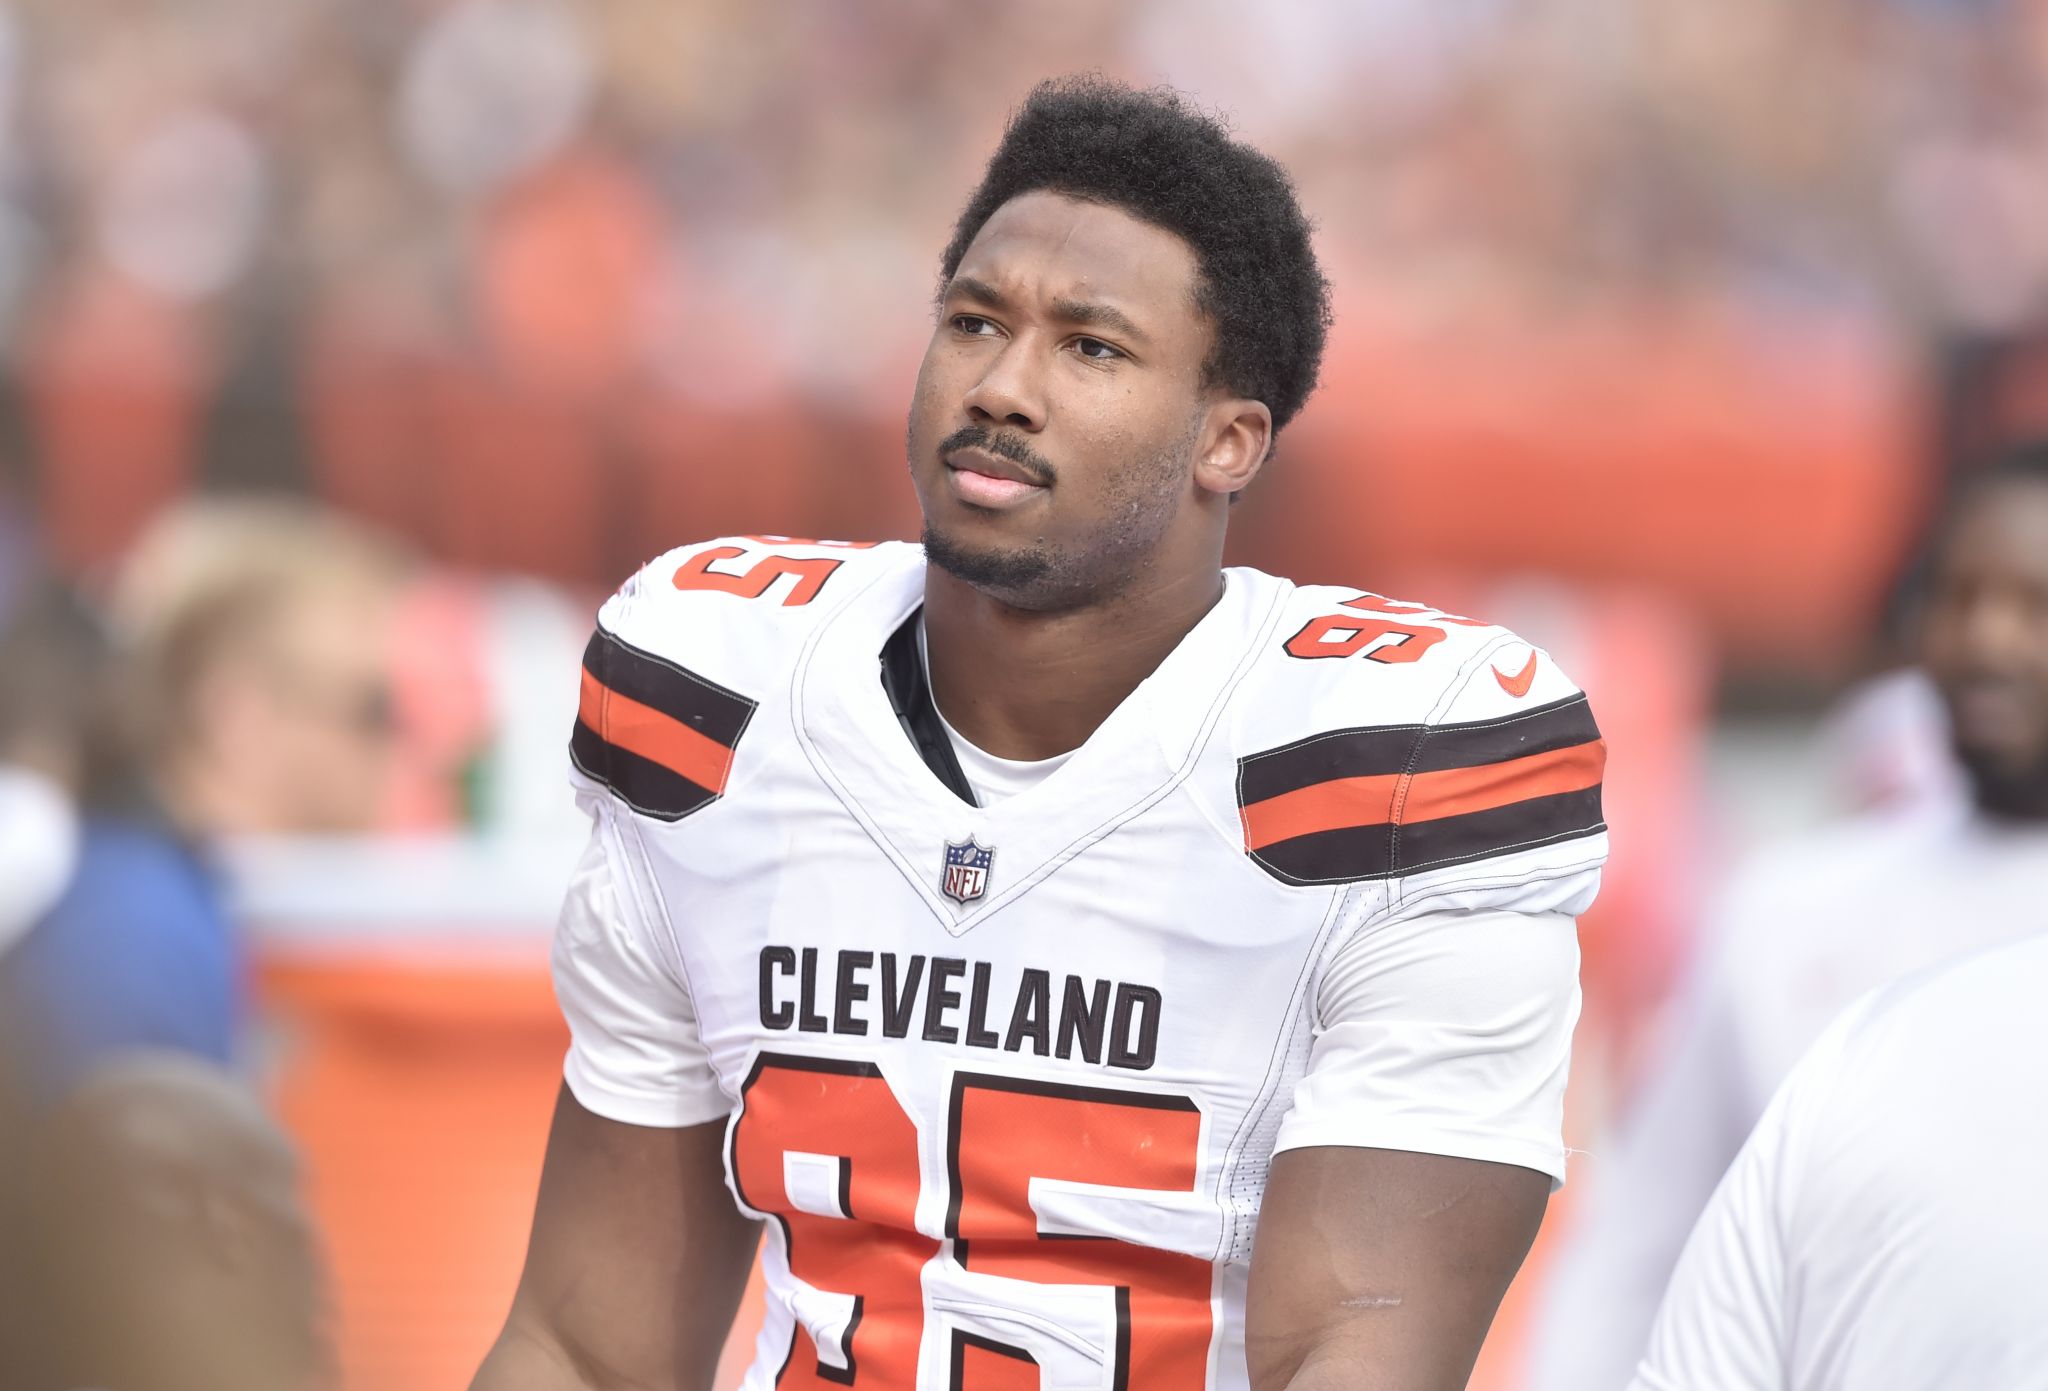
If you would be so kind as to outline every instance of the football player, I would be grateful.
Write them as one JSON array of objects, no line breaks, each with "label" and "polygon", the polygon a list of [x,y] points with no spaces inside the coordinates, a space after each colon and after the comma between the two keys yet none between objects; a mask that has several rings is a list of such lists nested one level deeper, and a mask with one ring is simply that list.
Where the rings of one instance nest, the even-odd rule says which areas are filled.
[{"label": "football player", "polygon": [[1938,524],[1917,625],[1918,662],[1938,694],[1966,799],[1924,798],[1780,845],[1738,876],[1711,925],[1705,955],[1682,1002],[1672,1049],[1647,1085],[1598,1176],[1549,1289],[1532,1368],[1536,1391],[1623,1386],[1642,1351],[1658,1297],[1702,1208],[1786,1073],[1838,1012],[1869,989],[1964,953],[2048,930],[2048,487],[2048,447],[2017,448],[1993,462]]},{"label": "football player", "polygon": [[1227,515],[1313,387],[1328,320],[1328,292],[1284,171],[1176,96],[1087,79],[1041,85],[1015,116],[944,252],[936,321],[909,412],[909,472],[926,520],[922,547],[739,537],[685,547],[652,563],[605,605],[587,652],[572,750],[577,788],[596,825],[557,935],[556,987],[574,1033],[520,1291],[477,1391],[707,1387],[762,1231],[768,1304],[747,1388],[1448,1388],[1462,1385],[1562,1171],[1561,1099],[1578,999],[1575,917],[1592,899],[1607,846],[1600,805],[1603,747],[1584,698],[1545,654],[1498,627],[1349,587],[1306,587],[1221,563]]}]

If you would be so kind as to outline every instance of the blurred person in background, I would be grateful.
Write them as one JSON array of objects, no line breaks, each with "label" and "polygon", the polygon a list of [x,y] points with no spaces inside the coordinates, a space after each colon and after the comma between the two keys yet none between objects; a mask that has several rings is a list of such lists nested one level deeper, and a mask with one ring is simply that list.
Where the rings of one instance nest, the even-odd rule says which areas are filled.
[{"label": "blurred person in background", "polygon": [[392,725],[387,648],[401,562],[379,539],[307,505],[278,501],[200,501],[168,513],[134,550],[111,606],[121,667],[115,714],[98,755],[110,768],[93,791],[75,872],[63,896],[0,962],[0,1004],[33,1086],[57,1093],[108,1050],[141,1046],[177,1048],[225,1065],[234,1063],[245,997],[244,962],[209,852],[225,837],[356,832],[373,824],[389,769]]},{"label": "blurred person in background", "polygon": [[221,499],[196,501],[170,513],[144,537],[126,560],[111,606],[119,637],[135,663],[130,722],[155,794],[176,824],[204,837],[361,832],[374,822],[392,769],[391,642],[403,561],[381,538],[339,515],[295,499]]},{"label": "blurred person in background", "polygon": [[2040,1162],[2048,1137],[2048,1030],[2040,1007],[2048,995],[2048,935],[2037,935],[1884,989],[1854,1006],[1798,1062],[1739,1153],[1686,1243],[1631,1391],[1940,1391],[2048,1386],[2048,1205],[2040,1196]]},{"label": "blurred person in background", "polygon": [[1774,849],[1740,873],[1718,908],[1676,1016],[1672,1046],[1618,1131],[1555,1271],[1531,1373],[1535,1391],[1621,1387],[1640,1356],[1656,1303],[1696,1217],[1783,1076],[1836,1012],[1874,986],[1965,952],[2048,930],[2048,444],[2009,450],[1965,487],[1937,530],[1914,626],[1917,657],[1946,710],[1952,749],[1971,793],[1965,802],[1926,796]]},{"label": "blurred person in background", "polygon": [[184,1053],[106,1054],[63,1100],[37,1117],[14,1181],[10,1259],[19,1279],[9,1322],[16,1325],[13,1387],[25,1391],[319,1391],[334,1384],[327,1332],[326,1281],[311,1224],[300,1201],[297,1156],[254,1095],[219,1068]]}]

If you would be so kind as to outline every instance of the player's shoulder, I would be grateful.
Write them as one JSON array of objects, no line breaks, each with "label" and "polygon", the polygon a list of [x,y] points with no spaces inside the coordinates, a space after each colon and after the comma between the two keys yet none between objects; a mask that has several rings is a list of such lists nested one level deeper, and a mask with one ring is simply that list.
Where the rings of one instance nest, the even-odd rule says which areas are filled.
[{"label": "player's shoulder", "polygon": [[[1340,585],[1289,585],[1272,636],[1254,667],[1254,741],[1278,743],[1362,730],[1404,734],[1412,740],[1443,738],[1445,726],[1496,722],[1592,725],[1584,693],[1547,652],[1503,625],[1413,601]],[[1565,706],[1573,712],[1560,717],[1552,712]]]},{"label": "player's shoulder", "polygon": [[608,645],[683,667],[709,679],[743,687],[761,686],[786,666],[820,622],[884,578],[922,576],[922,549],[908,543],[827,541],[764,535],[715,538],[676,547],[643,566],[600,608],[592,646]]},{"label": "player's shoulder", "polygon": [[[2048,985],[2048,936],[2034,935],[1932,965],[1872,989],[1840,1011],[1802,1056],[1785,1086],[1810,1129],[1837,1136],[1861,1134],[1861,1140],[1831,1146],[1832,1152],[1860,1165],[1853,1151],[1870,1149],[1869,1126],[1892,1127],[1898,1115],[1912,1115],[1913,1122],[1891,1130],[1890,1152],[1925,1143],[1929,1116],[1940,1122],[1947,1107],[1974,1114],[1973,1125],[1987,1120],[1978,1105],[1985,1095],[2037,1095],[2048,1082],[2048,1052],[2040,1046],[2039,1003]],[[1971,1084],[1958,1091],[1958,1078]]]},{"label": "player's shoulder", "polygon": [[1344,586],[1296,586],[1284,598],[1267,647],[1255,664],[1236,724],[1239,811],[1253,858],[1278,877],[1302,884],[1451,873],[1469,879],[1477,865],[1545,850],[1544,865],[1577,864],[1605,852],[1600,796],[1606,750],[1586,695],[1547,652],[1504,626],[1420,603]]},{"label": "player's shoulder", "polygon": [[1865,1000],[1855,1032],[1857,1041],[1871,1047],[1896,1037],[1917,1050],[1934,1038],[1960,1053],[2023,1049],[2043,1060],[2042,1075],[2048,1080],[2048,1050],[2039,1049],[2039,1003],[2048,990],[2048,934],[2037,933],[1946,960],[1875,989]]},{"label": "player's shoulder", "polygon": [[578,715],[571,737],[572,764],[588,783],[604,787],[639,814],[676,821],[724,796],[739,743],[764,703],[775,700],[819,626],[852,603],[896,603],[905,587],[922,585],[922,548],[898,542],[846,543],[769,536],[717,538],[671,550],[639,570],[602,607],[583,655]]}]

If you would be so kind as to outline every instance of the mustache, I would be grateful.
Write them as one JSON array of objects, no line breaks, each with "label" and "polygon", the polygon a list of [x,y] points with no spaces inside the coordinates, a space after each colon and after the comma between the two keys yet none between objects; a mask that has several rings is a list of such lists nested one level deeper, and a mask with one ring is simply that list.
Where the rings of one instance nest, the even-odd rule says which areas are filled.
[{"label": "mustache", "polygon": [[982,424],[975,423],[964,426],[948,435],[940,444],[938,454],[942,460],[957,450],[975,446],[1016,464],[1031,475],[1034,482],[1049,485],[1057,479],[1057,469],[1023,440],[1012,434],[997,432]]}]

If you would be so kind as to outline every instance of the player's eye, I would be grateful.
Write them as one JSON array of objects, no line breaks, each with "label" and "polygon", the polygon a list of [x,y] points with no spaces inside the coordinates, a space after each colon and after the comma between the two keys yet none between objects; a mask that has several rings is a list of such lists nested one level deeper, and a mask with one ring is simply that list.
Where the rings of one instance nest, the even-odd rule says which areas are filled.
[{"label": "player's eye", "polygon": [[1075,340],[1076,351],[1082,356],[1092,361],[1104,362],[1116,360],[1125,356],[1120,350],[1101,340],[1085,337]]},{"label": "player's eye", "polygon": [[996,330],[996,326],[990,321],[980,316],[969,314],[957,314],[952,317],[951,324],[956,331],[972,336],[991,336]]}]

